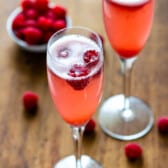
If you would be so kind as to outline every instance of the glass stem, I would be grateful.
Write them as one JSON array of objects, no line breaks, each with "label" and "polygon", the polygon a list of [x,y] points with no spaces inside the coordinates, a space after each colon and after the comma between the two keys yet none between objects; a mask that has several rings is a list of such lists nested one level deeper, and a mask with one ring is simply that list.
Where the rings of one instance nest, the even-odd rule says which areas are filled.
[{"label": "glass stem", "polygon": [[130,107],[129,96],[130,98],[131,92],[131,77],[133,66],[134,62],[135,64],[136,57],[132,57],[134,58],[126,59],[120,58],[121,68],[121,70],[123,74],[123,85],[124,85],[123,87],[124,91],[123,89],[124,95],[124,109],[123,109],[124,111],[129,109]]},{"label": "glass stem", "polygon": [[73,136],[75,147],[75,154],[76,164],[76,168],[82,168],[81,161],[81,151],[82,143],[83,135],[85,127],[86,126],[83,126],[79,127],[72,127]]}]

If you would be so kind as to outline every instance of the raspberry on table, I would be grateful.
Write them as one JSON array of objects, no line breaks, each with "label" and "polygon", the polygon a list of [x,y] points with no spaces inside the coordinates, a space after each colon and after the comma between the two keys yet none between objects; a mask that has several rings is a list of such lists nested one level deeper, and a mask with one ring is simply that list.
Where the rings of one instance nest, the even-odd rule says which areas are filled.
[{"label": "raspberry on table", "polygon": [[125,149],[125,153],[126,157],[130,160],[136,160],[140,158],[141,158],[143,150],[142,152],[142,150],[141,146],[139,144],[135,143],[128,143],[127,145],[126,143]]},{"label": "raspberry on table", "polygon": [[163,117],[159,117],[157,121],[157,127],[159,132],[163,134],[167,134],[168,136],[168,116],[161,116]]},{"label": "raspberry on table", "polygon": [[96,123],[94,119],[93,118],[89,120],[89,121],[86,125],[84,133],[90,133],[94,132],[96,125]]},{"label": "raspberry on table", "polygon": [[23,93],[22,98],[22,102],[24,106],[25,109],[29,111],[31,111],[36,109],[38,105],[39,96],[35,93],[31,91],[27,91]]}]

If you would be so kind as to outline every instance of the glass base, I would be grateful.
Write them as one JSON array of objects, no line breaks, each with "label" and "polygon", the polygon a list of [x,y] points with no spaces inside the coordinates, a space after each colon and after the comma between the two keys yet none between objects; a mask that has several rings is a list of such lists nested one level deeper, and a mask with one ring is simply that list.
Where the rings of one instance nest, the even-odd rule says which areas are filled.
[{"label": "glass base", "polygon": [[149,107],[141,100],[135,97],[129,97],[130,107],[130,109],[124,110],[123,111],[124,103],[124,96],[121,94],[109,98],[106,100],[100,108],[99,118],[99,122],[100,126],[103,130],[105,133],[114,138],[122,140],[131,140],[139,138],[143,136],[148,133],[151,129],[153,125],[154,119],[153,120],[153,115]]},{"label": "glass base", "polygon": [[[55,168],[76,168],[76,164],[75,157],[73,154],[72,156],[68,156],[64,158],[57,163],[56,164],[54,167]],[[81,160],[81,166],[82,164],[81,168],[102,168],[101,164],[94,160],[88,156],[84,155],[82,155]]]}]

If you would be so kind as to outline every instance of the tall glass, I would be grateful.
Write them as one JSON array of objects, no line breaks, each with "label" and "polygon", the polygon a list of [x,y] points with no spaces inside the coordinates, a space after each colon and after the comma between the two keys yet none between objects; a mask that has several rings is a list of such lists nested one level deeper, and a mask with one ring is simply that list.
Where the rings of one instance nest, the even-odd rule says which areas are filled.
[{"label": "tall glass", "polygon": [[75,147],[75,155],[70,156],[66,157],[58,162],[55,166],[55,168],[88,168],[92,167],[97,168],[101,168],[100,164],[88,156],[84,155],[81,156],[81,150],[82,136],[86,125],[96,111],[98,105],[100,101],[102,96],[103,74],[103,55],[102,44],[100,39],[98,35],[92,31],[86,28],[82,27],[74,27],[70,28],[63,29],[57,32],[50,38],[47,49],[47,70],[49,89],[54,103],[57,111],[65,122],[70,126],[72,130]]},{"label": "tall glass", "polygon": [[146,42],[151,30],[154,12],[154,0],[102,0],[103,12],[104,23],[108,38],[112,47],[116,52],[118,57],[121,64],[121,68],[123,76],[124,85],[123,94],[116,95],[109,98],[103,103],[100,109],[99,121],[101,127],[108,135],[117,139],[124,140],[132,140],[143,136],[151,130],[153,123],[153,116],[151,111],[147,104],[140,99],[136,97],[131,96],[130,93],[131,73],[133,65],[135,62],[139,53],[143,48]]}]

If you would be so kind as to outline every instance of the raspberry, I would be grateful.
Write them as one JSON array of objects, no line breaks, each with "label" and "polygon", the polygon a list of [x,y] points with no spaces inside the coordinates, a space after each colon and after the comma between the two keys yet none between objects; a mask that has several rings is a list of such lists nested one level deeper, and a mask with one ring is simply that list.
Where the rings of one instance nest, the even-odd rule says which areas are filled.
[{"label": "raspberry", "polygon": [[51,31],[46,31],[43,35],[43,42],[46,43],[47,43],[49,39],[53,34],[53,32]]},{"label": "raspberry", "polygon": [[158,117],[157,123],[158,131],[163,134],[168,134],[168,116],[163,116],[159,118]]},{"label": "raspberry", "polygon": [[48,9],[48,4],[49,4],[48,0],[35,0],[35,7],[38,11],[43,12],[47,11]]},{"label": "raspberry", "polygon": [[35,20],[29,19],[24,22],[24,27],[36,27],[37,29],[38,25],[37,22]]},{"label": "raspberry", "polygon": [[20,6],[21,6],[23,10],[29,9],[34,7],[34,3],[33,0],[21,0]]},{"label": "raspberry", "polygon": [[46,17],[54,21],[56,18],[54,13],[50,7],[46,13],[45,12],[45,17]]},{"label": "raspberry", "polygon": [[37,19],[38,15],[38,12],[34,9],[26,9],[28,10],[24,10],[23,12],[27,20],[28,19],[35,19],[33,20]]},{"label": "raspberry", "polygon": [[37,108],[38,104],[38,102],[39,98],[37,94],[31,91],[28,91],[24,92],[24,93],[22,97],[22,101],[25,108],[25,109],[29,111],[34,110]]},{"label": "raspberry", "polygon": [[130,143],[126,145],[125,148],[125,153],[128,159],[131,160],[135,160],[141,158],[142,154],[142,150],[141,146],[135,143]]},{"label": "raspberry", "polygon": [[49,5],[49,0],[21,0],[20,5],[22,9],[22,11],[13,19],[12,28],[13,31],[18,38],[24,41],[28,44],[33,45],[38,45],[42,44],[47,43],[49,39],[54,32],[66,27],[66,17],[65,19],[66,14],[66,10],[65,8],[61,6],[57,6],[51,7]]},{"label": "raspberry", "polygon": [[16,29],[15,34],[19,39],[24,40],[24,37],[23,30],[21,29],[18,30],[17,31]]},{"label": "raspberry", "polygon": [[84,133],[90,133],[94,132],[96,125],[96,123],[94,119],[90,119],[88,123],[86,125]]},{"label": "raspberry", "polygon": [[39,44],[41,42],[42,38],[42,31],[40,29],[33,27],[26,27],[23,31],[24,37],[25,35],[25,40],[28,44],[32,45],[33,44]]},{"label": "raspberry", "polygon": [[38,19],[38,26],[43,30],[49,30],[52,26],[53,23],[51,19],[49,18],[43,17],[45,16],[40,16]]},{"label": "raspberry", "polygon": [[66,27],[66,23],[65,20],[61,19],[57,20],[56,20],[53,25],[53,29],[56,31],[57,31],[61,29]]},{"label": "raspberry", "polygon": [[89,72],[88,68],[86,66],[82,65],[74,64],[76,65],[73,65],[68,74],[69,76],[76,77],[87,76]]},{"label": "raspberry", "polygon": [[53,7],[52,10],[57,18],[65,18],[67,12],[65,8],[61,6],[57,5]]},{"label": "raspberry", "polygon": [[25,19],[23,13],[21,13],[17,15],[14,19],[12,25],[12,29],[14,30],[19,29],[23,27],[24,27],[24,23]]},{"label": "raspberry", "polygon": [[89,78],[85,78],[87,79],[81,79],[67,80],[68,84],[69,84],[76,90],[81,90],[85,88],[88,84],[89,82]]},{"label": "raspberry", "polygon": [[[82,65],[79,65],[75,64],[70,70],[68,73],[68,75],[74,77],[74,78],[79,77],[87,76],[89,74],[89,70],[86,66]],[[89,78],[88,77],[84,79],[83,78],[77,79],[67,80],[68,83],[76,90],[81,90],[85,88],[89,82]]]},{"label": "raspberry", "polygon": [[93,50],[87,50],[84,54],[83,60],[84,58],[85,64],[86,62],[88,66],[93,66],[97,64],[99,60],[99,53],[97,51]]}]

